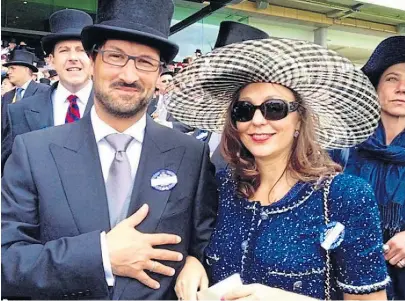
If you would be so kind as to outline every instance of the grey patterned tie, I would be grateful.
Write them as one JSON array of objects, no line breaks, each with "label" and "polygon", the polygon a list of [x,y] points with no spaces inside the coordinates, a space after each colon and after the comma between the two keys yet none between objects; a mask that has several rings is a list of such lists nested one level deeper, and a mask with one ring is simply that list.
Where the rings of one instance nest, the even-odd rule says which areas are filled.
[{"label": "grey patterned tie", "polygon": [[106,185],[106,189],[108,201],[110,217],[110,224],[112,228],[120,221],[125,202],[132,186],[131,168],[126,151],[130,143],[134,139],[131,136],[123,134],[111,134],[104,138],[112,147],[115,151],[115,157],[110,167]]}]

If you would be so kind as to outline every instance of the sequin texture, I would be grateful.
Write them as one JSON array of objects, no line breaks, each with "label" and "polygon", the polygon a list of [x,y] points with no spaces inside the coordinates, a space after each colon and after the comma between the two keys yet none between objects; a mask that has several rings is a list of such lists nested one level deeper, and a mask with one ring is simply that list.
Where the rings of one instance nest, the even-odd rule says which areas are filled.
[{"label": "sequin texture", "polygon": [[[212,282],[216,283],[235,273],[240,273],[244,284],[259,283],[325,300],[326,257],[325,250],[321,248],[320,234],[325,228],[323,197],[323,188],[310,183],[299,182],[279,201],[268,206],[236,197],[236,183],[232,180],[231,171],[221,171],[216,175],[219,182],[220,202],[216,227],[206,251],[206,261]],[[363,180],[353,176],[340,174],[336,176],[331,185],[328,204],[331,221],[337,221],[345,225],[345,236],[340,245],[331,251],[332,265],[332,299],[343,299],[343,293],[358,294],[366,294],[384,289],[388,285],[389,281],[382,252],[382,243],[378,209],[371,187]]]}]

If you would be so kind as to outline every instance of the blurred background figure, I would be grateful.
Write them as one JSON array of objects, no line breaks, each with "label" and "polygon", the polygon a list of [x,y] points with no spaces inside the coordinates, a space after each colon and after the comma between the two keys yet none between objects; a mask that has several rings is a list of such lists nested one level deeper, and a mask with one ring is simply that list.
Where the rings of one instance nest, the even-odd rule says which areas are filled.
[{"label": "blurred background figure", "polygon": [[51,85],[51,82],[49,78],[46,78],[44,77],[40,79],[39,82],[43,84],[50,85]]},{"label": "blurred background figure", "polygon": [[200,49],[196,49],[195,53],[194,53],[196,58],[200,57],[202,54],[201,50]]},{"label": "blurred background figure", "polygon": [[14,89],[14,85],[10,82],[10,80],[7,75],[1,77],[1,96],[2,96],[6,93]]},{"label": "blurred background figure", "polygon": [[49,76],[48,77],[51,82],[51,84],[55,83],[55,82],[59,81],[59,77],[57,71],[53,69],[49,69],[48,72]]},{"label": "blurred background figure", "polygon": [[6,93],[2,96],[1,107],[1,114],[2,118],[1,122],[2,134],[6,125],[7,113],[7,108],[9,104],[20,101],[23,98],[47,91],[50,87],[37,83],[32,80],[33,73],[38,72],[38,68],[34,64],[35,55],[33,53],[23,50],[14,50],[14,55],[11,60],[3,65],[3,66],[8,68],[7,73],[10,81],[16,88]]}]

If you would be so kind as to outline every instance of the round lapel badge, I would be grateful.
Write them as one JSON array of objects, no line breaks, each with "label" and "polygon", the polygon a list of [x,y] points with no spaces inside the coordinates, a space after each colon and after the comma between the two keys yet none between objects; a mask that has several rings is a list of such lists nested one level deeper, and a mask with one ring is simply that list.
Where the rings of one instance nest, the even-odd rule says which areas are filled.
[{"label": "round lapel badge", "polygon": [[151,179],[151,187],[159,191],[165,191],[173,189],[176,186],[177,182],[177,177],[175,173],[173,171],[165,169],[162,169],[153,174],[152,178]]}]

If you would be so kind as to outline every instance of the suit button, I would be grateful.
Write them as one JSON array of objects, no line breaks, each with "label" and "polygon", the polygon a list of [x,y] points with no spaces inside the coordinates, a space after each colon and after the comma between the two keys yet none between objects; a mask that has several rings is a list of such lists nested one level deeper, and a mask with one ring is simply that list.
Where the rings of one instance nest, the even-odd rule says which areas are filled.
[{"label": "suit button", "polygon": [[296,291],[301,291],[302,287],[303,286],[302,281],[296,281],[293,285],[293,290]]},{"label": "suit button", "polygon": [[246,251],[248,247],[248,240],[244,240],[241,244],[241,249],[244,251]]}]

